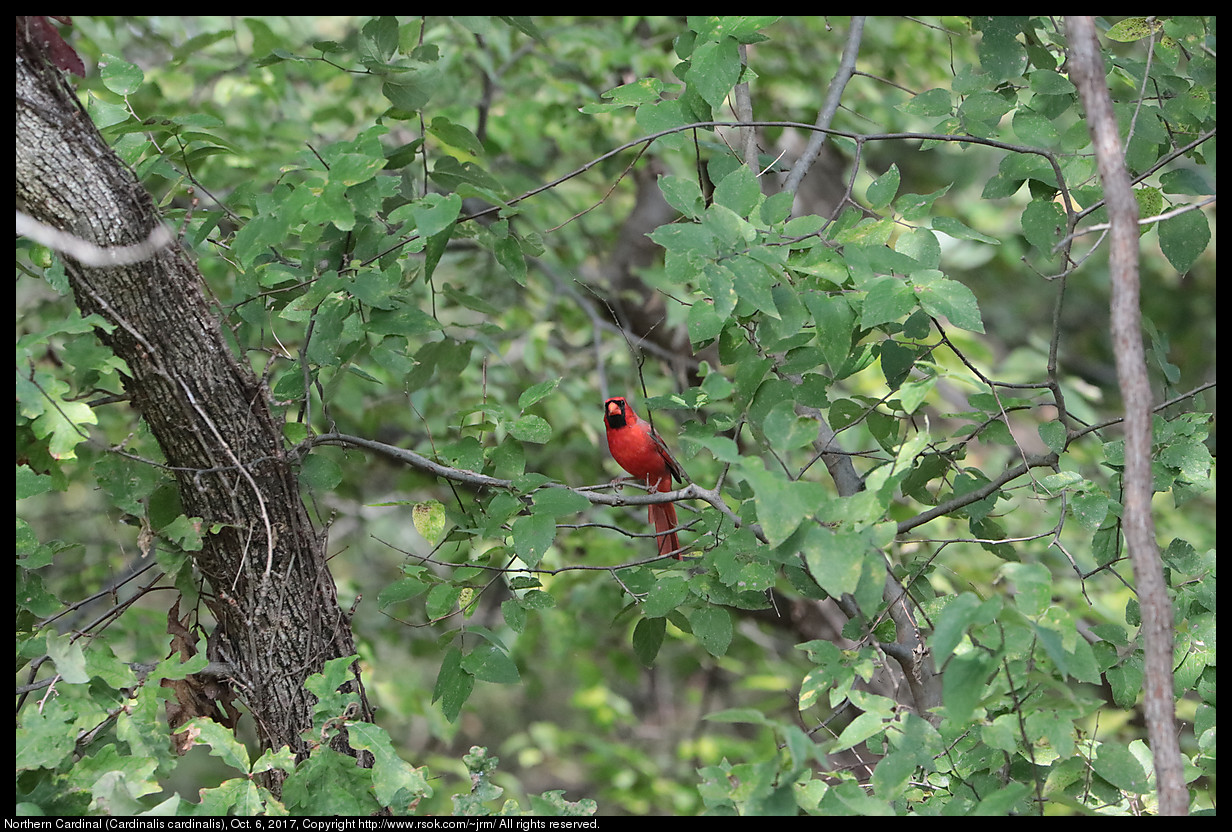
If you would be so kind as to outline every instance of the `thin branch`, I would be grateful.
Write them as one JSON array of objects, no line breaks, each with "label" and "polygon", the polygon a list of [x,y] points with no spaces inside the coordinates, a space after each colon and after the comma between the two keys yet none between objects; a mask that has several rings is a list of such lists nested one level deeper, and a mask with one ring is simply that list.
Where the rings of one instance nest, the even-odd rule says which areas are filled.
[{"label": "thin branch", "polygon": [[20,210],[16,210],[15,232],[90,267],[129,265],[147,260],[172,243],[173,235],[163,223],[156,224],[145,240],[136,244],[102,247],[66,231],[60,230],[39,221]]},{"label": "thin branch", "polygon": [[865,16],[852,16],[851,25],[838,70],[832,80],[827,93],[827,97],[814,125],[817,131],[810,140],[804,152],[794,165],[783,185],[783,190],[793,194],[797,191],[801,182],[818,157],[826,139],[826,131],[838,110],[845,87],[854,73],[865,20]]},{"label": "thin branch", "polygon": [[[473,487],[515,491],[513,481],[441,464],[412,451],[362,437],[337,433],[318,435],[311,440],[311,445],[334,445],[349,446],[371,450],[389,458],[452,482],[462,483]],[[701,500],[717,510],[738,528],[743,523],[726,504],[718,489],[707,489],[693,483],[674,491],[642,494],[609,494],[595,490],[591,487],[572,487],[557,483],[545,483],[542,488],[564,488],[581,495],[593,504],[611,506],[644,506],[686,500]],[[762,535],[760,529],[755,526],[750,528],[760,539]]]},{"label": "thin branch", "polygon": [[[986,146],[1014,152],[1041,156],[1049,161],[1068,212],[1073,210],[1058,156],[1047,149],[976,136],[940,133],[895,132],[865,134],[833,129],[802,122],[779,120],[755,120],[751,122],[713,121],[691,122],[662,130],[627,142],[600,155],[571,171],[497,205],[493,205],[459,218],[458,223],[471,221],[492,215],[556,187],[587,172],[599,164],[632,148],[651,143],[670,135],[702,128],[732,128],[777,127],[798,129],[846,138],[854,142],[887,141],[900,141],[945,142]],[[411,234],[359,264],[356,268],[363,268],[419,238],[418,234]]]},{"label": "thin branch", "polygon": [[905,520],[901,521],[897,524],[897,533],[901,535],[920,525],[990,496],[1007,483],[1027,473],[1030,469],[1038,467],[1055,467],[1060,459],[1055,453],[1027,456],[1023,462],[1005,471],[1000,475],[974,490],[964,493]]},{"label": "thin branch", "polygon": [[[1149,217],[1137,219],[1136,223],[1140,226],[1145,226],[1175,217],[1193,210],[1198,210],[1216,202],[1217,196],[1210,196],[1198,202],[1183,204],[1163,213]],[[1057,252],[1075,238],[1091,233],[1100,232],[1111,229],[1111,223],[1099,223],[1073,232],[1054,245],[1052,251]]]}]

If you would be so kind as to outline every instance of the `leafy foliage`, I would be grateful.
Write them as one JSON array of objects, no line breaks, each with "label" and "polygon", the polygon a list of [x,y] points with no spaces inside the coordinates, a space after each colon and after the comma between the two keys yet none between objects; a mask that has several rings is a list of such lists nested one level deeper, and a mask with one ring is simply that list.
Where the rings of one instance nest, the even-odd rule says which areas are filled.
[{"label": "leafy foliage", "polygon": [[[173,754],[161,708],[171,681],[202,671],[206,657],[168,659],[167,588],[190,610],[205,591],[190,561],[210,523],[185,516],[155,444],[119,397],[125,366],[88,334],[103,322],[74,314],[57,259],[39,246],[19,241],[17,369],[17,661],[25,672],[16,731],[19,813],[485,813],[956,814],[1152,812],[1153,771],[1136,713],[1143,678],[1138,611],[1119,531],[1121,450],[1106,338],[1101,191],[1077,94],[1065,74],[1064,33],[1051,18],[1020,16],[867,21],[858,67],[817,169],[797,194],[781,189],[838,64],[847,28],[835,18],[702,17],[668,18],[78,19],[74,48],[100,67],[80,89],[90,115],[151,191],[198,261],[238,351],[266,381],[301,461],[300,484],[328,539],[379,724],[354,721],[345,658],[307,682],[317,701],[311,757],[301,763],[204,717],[186,724],[197,750]],[[1109,78],[1142,211],[1144,297],[1157,397],[1154,488],[1176,626],[1176,684],[1194,809],[1213,807],[1215,714],[1214,469],[1204,391],[1214,366],[1214,17],[1124,18],[1105,32]],[[632,486],[611,490],[598,403],[639,386],[699,491],[680,507],[694,559],[659,561]],[[619,291],[608,270],[644,172],[671,216],[642,233],[658,253]],[[893,607],[912,608],[941,677],[940,702],[920,713],[893,653],[905,637]],[[728,106],[749,84],[761,155],[746,165]],[[630,333],[615,309],[661,303],[655,331]],[[362,769],[327,743],[340,730],[374,765]],[[851,463],[860,489],[837,490],[828,466]],[[273,770],[286,777],[280,800],[257,777]],[[373,453],[375,441],[422,456]],[[887,570],[908,595],[886,596]]]}]

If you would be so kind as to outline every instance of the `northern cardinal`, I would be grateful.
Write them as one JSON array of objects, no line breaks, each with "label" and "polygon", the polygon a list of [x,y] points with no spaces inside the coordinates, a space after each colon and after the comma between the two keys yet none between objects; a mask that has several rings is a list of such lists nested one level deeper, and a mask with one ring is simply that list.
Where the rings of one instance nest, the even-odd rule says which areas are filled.
[{"label": "northern cardinal", "polygon": [[[614,397],[606,400],[604,404],[607,441],[613,458],[627,472],[638,480],[646,483],[652,491],[663,492],[671,491],[673,478],[682,483],[686,481],[684,471],[668,450],[663,440],[649,424],[640,420],[624,397]],[[677,533],[669,530],[676,527],[677,519],[674,503],[661,503],[649,505],[649,519],[656,529],[659,555],[674,553],[676,559],[682,559]]]}]

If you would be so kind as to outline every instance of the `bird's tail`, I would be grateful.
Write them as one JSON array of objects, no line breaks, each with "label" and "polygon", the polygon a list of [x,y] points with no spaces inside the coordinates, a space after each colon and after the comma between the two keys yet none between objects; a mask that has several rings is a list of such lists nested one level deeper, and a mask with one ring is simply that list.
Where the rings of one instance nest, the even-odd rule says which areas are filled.
[{"label": "bird's tail", "polygon": [[649,516],[650,522],[654,525],[657,535],[656,539],[660,556],[672,553],[677,560],[682,559],[682,552],[678,551],[680,547],[677,532],[669,531],[677,526],[677,518],[674,504],[670,503],[650,505]]}]

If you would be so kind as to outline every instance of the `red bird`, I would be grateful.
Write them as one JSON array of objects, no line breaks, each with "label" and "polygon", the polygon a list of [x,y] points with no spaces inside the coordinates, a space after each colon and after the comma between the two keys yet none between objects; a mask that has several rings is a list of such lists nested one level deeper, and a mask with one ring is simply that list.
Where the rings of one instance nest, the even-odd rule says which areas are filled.
[{"label": "red bird", "polygon": [[[682,484],[687,480],[684,471],[668,450],[663,440],[648,423],[641,421],[623,396],[606,399],[604,418],[609,449],[616,462],[633,477],[647,484],[652,491],[671,492],[673,477]],[[656,529],[659,555],[673,554],[676,559],[682,559],[677,532],[667,531],[676,527],[677,519],[674,503],[662,503],[649,505],[649,519]]]}]

